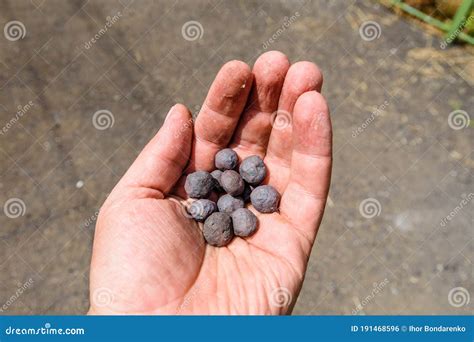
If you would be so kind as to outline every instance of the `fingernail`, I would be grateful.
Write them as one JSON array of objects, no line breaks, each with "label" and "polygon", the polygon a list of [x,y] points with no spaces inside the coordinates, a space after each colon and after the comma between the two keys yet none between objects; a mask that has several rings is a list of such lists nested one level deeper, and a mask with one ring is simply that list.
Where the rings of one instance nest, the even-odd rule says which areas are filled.
[{"label": "fingernail", "polygon": [[165,118],[165,122],[167,121],[170,116],[171,116],[174,109],[176,105],[173,105],[170,109]]}]

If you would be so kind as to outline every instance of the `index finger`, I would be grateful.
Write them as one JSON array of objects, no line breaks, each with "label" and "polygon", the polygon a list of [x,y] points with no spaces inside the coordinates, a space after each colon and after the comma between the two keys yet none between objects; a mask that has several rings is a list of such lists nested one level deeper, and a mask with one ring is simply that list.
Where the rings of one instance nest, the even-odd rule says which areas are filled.
[{"label": "index finger", "polygon": [[233,134],[248,97],[252,84],[253,76],[249,67],[246,63],[234,60],[227,63],[220,70],[211,86],[200,112],[196,120],[195,127],[193,145],[190,162],[186,171],[191,172],[198,170],[204,170],[211,171],[214,167],[214,156],[217,151],[227,146]]}]

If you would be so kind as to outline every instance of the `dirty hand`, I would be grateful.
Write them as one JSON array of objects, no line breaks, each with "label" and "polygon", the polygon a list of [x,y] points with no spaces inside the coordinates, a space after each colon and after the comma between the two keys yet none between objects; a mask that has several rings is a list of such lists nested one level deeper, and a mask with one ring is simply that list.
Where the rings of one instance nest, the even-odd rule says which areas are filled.
[{"label": "dirty hand", "polygon": [[[244,62],[232,61],[224,65],[215,79],[194,125],[189,110],[178,104],[171,108],[161,129],[145,148],[109,196],[100,211],[95,233],[90,280],[91,314],[285,314],[291,312],[302,285],[308,260],[324,210],[331,176],[331,126],[327,104],[321,95],[322,77],[317,67],[310,62],[299,62],[290,66],[286,55],[273,51],[259,56],[252,71]],[[245,239],[237,237],[226,247],[218,248],[206,244],[197,223],[185,215],[177,197],[185,197],[183,189],[183,174],[198,170],[214,170],[214,153],[229,145],[242,158],[256,154],[263,157],[269,174],[264,182],[273,185],[282,195],[279,213],[259,214],[259,227],[255,234]]]}]

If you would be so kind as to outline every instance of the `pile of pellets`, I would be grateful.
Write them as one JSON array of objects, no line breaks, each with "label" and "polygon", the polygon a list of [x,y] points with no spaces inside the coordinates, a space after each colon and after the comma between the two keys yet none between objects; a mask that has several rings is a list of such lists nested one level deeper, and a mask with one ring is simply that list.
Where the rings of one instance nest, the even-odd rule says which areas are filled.
[{"label": "pile of pellets", "polygon": [[[271,213],[277,211],[281,195],[271,185],[260,185],[266,176],[266,168],[262,159],[256,155],[249,156],[242,161],[238,168],[238,156],[232,149],[226,148],[218,152],[215,156],[215,170],[210,173],[205,171],[196,171],[187,176],[185,184],[185,190],[189,197],[195,199],[187,208],[188,213],[198,222],[204,222],[203,231],[204,238],[209,245],[220,247],[228,245],[232,240],[234,236],[247,237],[251,235],[257,230],[258,220],[254,213],[245,207],[246,203],[250,202],[256,210],[262,213]],[[216,203],[208,198],[214,192],[220,195]]]}]

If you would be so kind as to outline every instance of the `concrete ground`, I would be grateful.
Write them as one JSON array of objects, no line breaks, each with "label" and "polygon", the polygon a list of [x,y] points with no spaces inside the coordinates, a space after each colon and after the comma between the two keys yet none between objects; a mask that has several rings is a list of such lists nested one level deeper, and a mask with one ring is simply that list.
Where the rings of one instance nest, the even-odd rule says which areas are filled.
[{"label": "concrete ground", "polygon": [[[330,104],[334,127],[335,159],[329,205],[312,254],[305,282],[294,314],[465,314],[473,312],[473,216],[473,130],[468,118],[473,116],[474,59],[472,49],[457,47],[440,49],[441,40],[416,23],[402,19],[373,1],[150,1],[119,1],[1,0],[0,23],[5,29],[0,39],[0,205],[0,311],[4,314],[82,314],[88,309],[88,276],[95,217],[105,197],[145,144],[159,128],[170,105],[181,101],[196,113],[218,68],[226,61],[238,58],[252,64],[260,53],[273,48],[285,52],[292,61],[305,60],[316,61],[325,75],[324,93]],[[184,24],[194,19],[197,35],[181,32]],[[98,110],[114,122],[93,120]],[[6,29],[14,19],[21,36]]]}]

